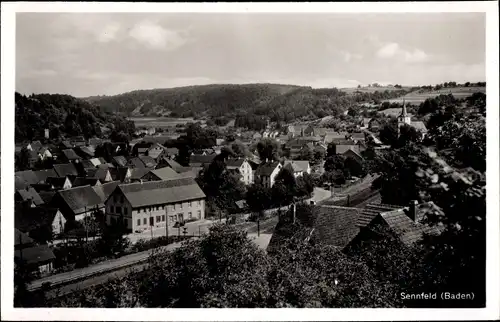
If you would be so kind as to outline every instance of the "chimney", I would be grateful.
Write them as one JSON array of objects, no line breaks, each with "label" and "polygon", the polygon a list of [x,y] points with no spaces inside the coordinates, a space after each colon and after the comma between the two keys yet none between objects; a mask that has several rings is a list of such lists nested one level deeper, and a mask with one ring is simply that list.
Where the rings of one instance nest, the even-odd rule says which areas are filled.
[{"label": "chimney", "polygon": [[418,201],[416,200],[411,200],[409,206],[409,210],[408,215],[411,220],[415,222],[417,218],[416,219],[417,211]]},{"label": "chimney", "polygon": [[141,178],[140,180],[140,184],[142,185],[143,184],[143,180]]}]

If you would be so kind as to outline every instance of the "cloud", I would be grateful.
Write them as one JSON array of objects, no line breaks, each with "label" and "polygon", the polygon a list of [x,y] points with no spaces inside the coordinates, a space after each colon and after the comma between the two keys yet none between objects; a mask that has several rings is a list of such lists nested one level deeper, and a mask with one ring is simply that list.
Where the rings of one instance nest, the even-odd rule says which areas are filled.
[{"label": "cloud", "polygon": [[168,50],[174,50],[184,45],[188,40],[178,32],[173,30],[166,29],[156,23],[149,21],[142,21],[142,22],[135,24],[133,28],[129,32],[129,36],[138,42],[147,46],[151,49]]},{"label": "cloud", "polygon": [[347,52],[348,51],[342,51],[341,54],[345,62],[349,62],[353,60],[358,60],[362,59],[363,56],[359,54]]},{"label": "cloud", "polygon": [[100,32],[97,36],[98,41],[104,43],[112,41],[116,39],[121,28],[121,24],[115,22],[114,23],[110,23],[105,26]]},{"label": "cloud", "polygon": [[411,63],[425,62],[430,57],[423,51],[419,49],[415,49],[410,51],[403,48],[397,43],[392,42],[388,43],[382,45],[376,52],[376,56],[382,59],[396,59],[404,62]]}]

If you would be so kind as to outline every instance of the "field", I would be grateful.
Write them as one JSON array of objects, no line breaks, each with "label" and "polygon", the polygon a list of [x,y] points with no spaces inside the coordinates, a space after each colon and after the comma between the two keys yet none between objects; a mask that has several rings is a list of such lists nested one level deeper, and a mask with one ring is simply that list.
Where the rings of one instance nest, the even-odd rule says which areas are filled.
[{"label": "field", "polygon": [[194,118],[179,118],[157,117],[132,117],[128,118],[135,123],[136,128],[150,127],[159,128],[169,128],[174,127],[179,124],[185,125],[190,122],[194,122]]},{"label": "field", "polygon": [[422,90],[409,93],[406,95],[398,98],[387,100],[389,102],[402,103],[403,99],[409,104],[413,104],[417,105],[423,102],[428,98],[432,98],[438,96],[442,94],[447,95],[451,93],[455,98],[465,98],[471,95],[476,92],[486,93],[486,87],[458,87],[456,88],[445,88],[438,90],[428,91]]},{"label": "field", "polygon": [[403,87],[399,89],[394,87],[382,86],[380,87],[371,87],[351,88],[344,88],[340,89],[340,90],[349,94],[352,94],[356,92],[367,93],[373,93],[377,91],[379,92],[390,91],[405,90],[409,90],[409,87]]}]

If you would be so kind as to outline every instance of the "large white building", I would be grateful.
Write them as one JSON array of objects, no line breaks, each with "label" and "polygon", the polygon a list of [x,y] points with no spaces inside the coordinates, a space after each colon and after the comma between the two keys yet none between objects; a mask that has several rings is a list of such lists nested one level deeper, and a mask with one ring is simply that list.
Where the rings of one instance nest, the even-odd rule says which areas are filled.
[{"label": "large white building", "polygon": [[226,166],[228,170],[237,172],[241,176],[241,180],[245,185],[249,185],[253,183],[254,179],[254,176],[252,168],[250,164],[246,159],[242,158],[237,158],[239,159],[228,159],[226,162]]},{"label": "large white building", "polygon": [[427,129],[425,125],[422,121],[413,121],[412,123],[411,116],[411,115],[407,113],[405,100],[403,100],[403,105],[401,114],[398,117],[398,131],[402,126],[407,125],[408,125],[414,128],[419,132],[420,132],[423,138],[427,134]]},{"label": "large white building", "polygon": [[267,188],[272,188],[275,182],[275,179],[282,167],[281,163],[277,161],[272,162],[267,162],[259,166],[255,172],[255,181],[261,184]]},{"label": "large white building", "polygon": [[146,230],[152,227],[163,227],[167,224],[171,226],[178,222],[190,219],[203,219],[205,216],[205,195],[201,189],[193,178],[181,178],[179,179],[122,184],[117,187],[105,202],[106,216],[107,223],[111,224],[119,220],[123,220],[127,228],[135,232]]}]

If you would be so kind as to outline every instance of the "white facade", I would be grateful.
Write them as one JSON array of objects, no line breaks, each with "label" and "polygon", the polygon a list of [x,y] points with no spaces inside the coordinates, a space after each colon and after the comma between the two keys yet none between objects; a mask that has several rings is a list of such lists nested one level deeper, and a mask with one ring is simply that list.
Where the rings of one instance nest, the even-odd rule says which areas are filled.
[{"label": "white facade", "polygon": [[275,182],[275,179],[282,167],[282,166],[279,162],[277,166],[269,176],[265,175],[260,175],[259,178],[260,182],[264,187],[268,188],[272,188]]},{"label": "white facade", "polygon": [[[245,160],[239,168],[237,168],[238,172],[241,176],[240,180],[246,185],[251,185],[254,181],[254,175],[253,170],[251,166],[248,161]],[[237,169],[235,168],[233,168],[233,169]]]},{"label": "white facade", "polygon": [[140,207],[132,207],[126,198],[120,193],[114,193],[106,203],[106,220],[107,224],[111,224],[113,220],[117,220],[122,216],[128,229],[130,229],[134,232],[140,232],[151,228],[151,226],[158,227],[164,227],[168,219],[168,226],[173,226],[176,222],[191,219],[201,220],[205,218],[205,199],[199,199],[173,203],[166,201],[162,204]]},{"label": "white facade", "polygon": [[53,234],[57,235],[61,234],[64,230],[65,225],[66,221],[65,217],[62,214],[58,209],[57,212],[52,223],[52,230]]}]

